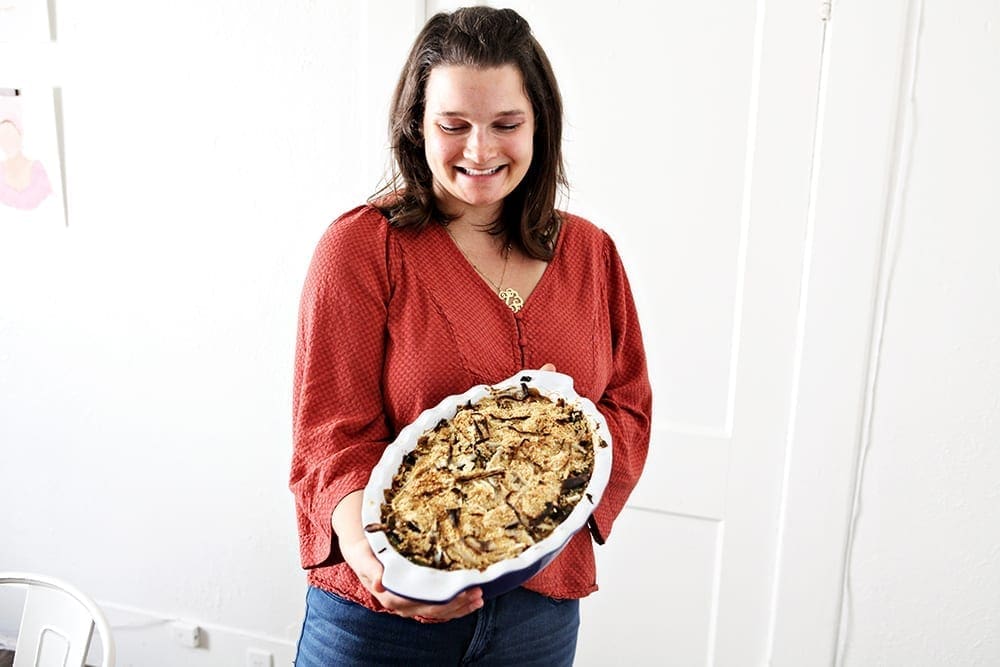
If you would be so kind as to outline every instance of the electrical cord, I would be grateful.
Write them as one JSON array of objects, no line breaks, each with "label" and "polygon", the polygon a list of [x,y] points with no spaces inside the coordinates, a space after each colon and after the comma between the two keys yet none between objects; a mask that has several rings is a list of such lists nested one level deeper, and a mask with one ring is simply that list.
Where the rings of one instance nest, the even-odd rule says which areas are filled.
[{"label": "electrical cord", "polygon": [[884,232],[871,348],[869,352],[868,375],[852,506],[845,556],[838,641],[834,664],[840,667],[844,664],[850,644],[853,616],[852,564],[858,527],[863,508],[862,495],[867,461],[871,446],[875,406],[887,316],[898,259],[903,213],[917,126],[916,84],[920,45],[923,29],[924,0],[911,0],[908,6],[906,41],[900,86],[901,92],[897,106],[897,125],[893,146],[893,168],[884,218],[886,222]]}]

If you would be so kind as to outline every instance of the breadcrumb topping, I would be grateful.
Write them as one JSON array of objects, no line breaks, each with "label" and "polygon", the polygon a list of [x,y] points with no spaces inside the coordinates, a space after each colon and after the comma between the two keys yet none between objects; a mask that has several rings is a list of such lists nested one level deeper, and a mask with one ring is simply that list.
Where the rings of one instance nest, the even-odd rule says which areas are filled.
[{"label": "breadcrumb topping", "polygon": [[560,399],[553,401],[523,384],[519,388],[495,391],[474,404],[462,405],[451,420],[443,420],[419,437],[417,447],[405,456],[381,507],[382,524],[367,525],[369,531],[383,530],[397,551],[417,564],[446,570],[485,569],[490,565],[514,557],[532,545],[546,538],[570,513],[583,496],[593,470],[595,441],[604,447],[581,409]]}]

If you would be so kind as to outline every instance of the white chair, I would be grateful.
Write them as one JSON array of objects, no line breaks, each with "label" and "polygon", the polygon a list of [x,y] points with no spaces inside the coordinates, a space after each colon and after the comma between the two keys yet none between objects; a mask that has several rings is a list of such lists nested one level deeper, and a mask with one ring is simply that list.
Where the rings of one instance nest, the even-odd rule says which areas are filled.
[{"label": "white chair", "polygon": [[27,589],[13,663],[13,667],[84,666],[95,626],[99,633],[102,651],[102,667],[113,667],[115,662],[115,650],[110,627],[104,615],[94,601],[72,585],[51,577],[35,574],[0,572],[0,586],[11,585]]}]

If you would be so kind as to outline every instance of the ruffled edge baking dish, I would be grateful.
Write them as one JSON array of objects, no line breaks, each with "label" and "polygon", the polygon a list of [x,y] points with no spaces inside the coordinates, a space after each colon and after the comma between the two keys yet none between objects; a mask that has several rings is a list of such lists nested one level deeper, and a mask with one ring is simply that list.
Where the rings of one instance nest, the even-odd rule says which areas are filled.
[{"label": "ruffled edge baking dish", "polygon": [[590,400],[577,394],[571,377],[562,373],[536,370],[524,370],[495,385],[476,385],[463,393],[445,398],[436,406],[425,411],[411,424],[404,428],[386,449],[372,472],[363,493],[361,518],[363,526],[381,522],[381,506],[405,455],[415,448],[419,436],[442,420],[452,418],[460,406],[475,402],[488,395],[492,389],[501,391],[524,386],[535,389],[553,401],[562,398],[568,403],[576,405],[590,422],[594,433],[594,469],[582,499],[548,537],[531,546],[514,558],[490,565],[484,570],[442,570],[414,563],[397,552],[383,532],[365,532],[368,541],[384,568],[382,585],[391,592],[411,599],[434,603],[446,602],[464,590],[477,586],[482,587],[484,598],[492,598],[517,587],[538,573],[558,555],[574,534],[584,526],[600,501],[610,476],[612,459],[612,439],[606,420]]}]

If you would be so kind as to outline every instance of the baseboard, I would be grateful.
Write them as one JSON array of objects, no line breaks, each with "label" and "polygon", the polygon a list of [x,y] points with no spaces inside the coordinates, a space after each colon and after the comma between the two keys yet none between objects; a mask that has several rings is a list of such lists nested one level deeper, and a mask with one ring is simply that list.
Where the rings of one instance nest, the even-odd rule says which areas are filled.
[{"label": "baseboard", "polygon": [[[287,639],[266,636],[189,618],[177,618],[106,602],[98,601],[111,626],[115,642],[118,665],[139,665],[146,667],[291,667],[294,658],[295,642]],[[198,641],[195,647],[183,645],[176,635],[176,628],[188,629],[198,627]],[[88,663],[99,664],[100,653],[99,642],[95,636],[88,658]],[[273,656],[269,666],[267,654]]]}]

